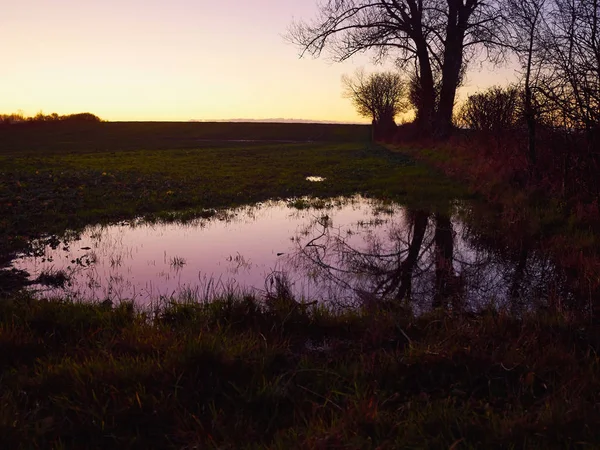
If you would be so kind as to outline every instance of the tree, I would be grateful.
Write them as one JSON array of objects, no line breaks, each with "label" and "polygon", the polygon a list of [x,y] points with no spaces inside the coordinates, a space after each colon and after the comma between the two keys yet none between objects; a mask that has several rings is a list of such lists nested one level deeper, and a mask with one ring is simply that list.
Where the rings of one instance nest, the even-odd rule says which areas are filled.
[{"label": "tree", "polygon": [[392,52],[401,66],[407,68],[412,65],[416,72],[418,91],[417,118],[419,127],[425,132],[433,131],[444,138],[452,129],[452,114],[457,89],[466,66],[482,45],[490,51],[498,48],[502,40],[498,38],[503,23],[497,0],[327,0],[319,5],[319,15],[314,22],[295,22],[290,29],[287,37],[301,48],[301,55],[308,53],[318,57],[326,47],[330,49],[336,60],[343,61],[360,52],[374,50],[376,60],[382,60]]},{"label": "tree", "polygon": [[565,118],[566,125],[571,128],[581,129],[593,134],[600,124],[600,0],[553,0],[547,19],[548,23],[542,38],[545,52],[543,80],[544,84],[543,95],[560,109]]},{"label": "tree", "polygon": [[538,108],[535,104],[535,94],[538,84],[539,70],[534,75],[534,69],[539,65],[539,61],[543,54],[540,48],[540,29],[544,18],[543,14],[546,0],[508,0],[508,8],[514,33],[515,50],[524,71],[524,90],[523,113],[528,131],[528,160],[531,173],[534,174],[537,157],[535,145]]},{"label": "tree", "polygon": [[495,86],[488,89],[486,91],[470,95],[461,107],[458,114],[458,118],[461,124],[472,130],[494,133],[502,133],[515,128],[519,123],[522,118],[520,100],[521,92],[514,86],[503,88]]},{"label": "tree", "polygon": [[375,73],[367,75],[360,69],[352,77],[344,75],[342,79],[345,97],[351,99],[357,110],[361,116],[371,118],[375,129],[375,136],[380,137],[388,136],[395,128],[395,117],[405,109],[405,85],[400,74],[391,72]]},{"label": "tree", "polygon": [[553,125],[568,129],[590,131],[596,129],[600,123],[600,0],[507,0],[513,37],[512,47],[520,59],[524,72],[525,102],[529,102],[531,113],[535,112],[535,100],[540,99],[540,112],[546,115]]},{"label": "tree", "polygon": [[525,94],[524,111],[529,133],[529,146],[528,157],[533,176],[539,159],[535,145],[537,123],[555,130],[553,150],[554,165],[561,159],[563,194],[567,188],[567,179],[578,180],[575,190],[590,189],[600,200],[600,185],[597,174],[600,169],[600,80],[600,0],[507,0],[513,39],[512,45],[521,62],[524,75]]}]

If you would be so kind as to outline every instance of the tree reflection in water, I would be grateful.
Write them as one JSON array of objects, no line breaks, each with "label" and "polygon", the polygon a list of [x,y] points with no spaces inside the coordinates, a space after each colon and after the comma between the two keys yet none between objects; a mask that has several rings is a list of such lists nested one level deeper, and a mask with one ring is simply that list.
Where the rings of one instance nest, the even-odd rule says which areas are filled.
[{"label": "tree reflection in water", "polygon": [[316,218],[296,236],[296,252],[289,260],[292,270],[299,274],[307,274],[323,298],[334,298],[337,303],[373,306],[384,304],[408,304],[417,312],[440,307],[455,310],[476,311],[492,305],[517,313],[524,309],[555,306],[557,299],[573,299],[567,289],[565,278],[545,255],[540,252],[527,240],[517,240],[509,246],[494,238],[492,233],[483,235],[460,219],[459,209],[455,208],[453,217],[440,213],[435,214],[395,207],[386,213],[375,213],[369,221],[358,222],[349,228],[339,229],[326,214]]}]

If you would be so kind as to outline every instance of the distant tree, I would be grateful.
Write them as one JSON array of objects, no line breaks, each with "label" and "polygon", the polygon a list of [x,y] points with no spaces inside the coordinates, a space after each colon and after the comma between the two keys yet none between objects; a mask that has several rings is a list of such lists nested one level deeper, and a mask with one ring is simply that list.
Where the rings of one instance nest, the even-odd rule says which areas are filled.
[{"label": "distant tree", "polygon": [[81,122],[101,122],[102,120],[97,116],[91,113],[86,112],[84,113],[79,113],[62,116],[62,120],[66,121]]},{"label": "distant tree", "polygon": [[520,60],[524,75],[524,79],[526,110],[529,114],[529,121],[534,125],[534,114],[539,114],[546,124],[559,128],[592,132],[600,126],[600,0],[507,0],[507,10],[513,37],[511,45]]},{"label": "distant tree", "polygon": [[[510,43],[520,61],[523,75],[524,97],[523,111],[528,131],[528,157],[531,174],[536,176],[538,162],[546,167],[562,165],[563,194],[569,178],[573,180],[589,179],[596,196],[600,201],[600,186],[597,175],[600,167],[600,0],[506,0],[509,23],[513,38]],[[550,130],[554,131],[552,142],[554,163],[549,164],[547,151],[544,157],[547,161],[540,161],[539,151],[536,147],[536,128],[543,130],[543,136]],[[574,174],[577,166],[582,173]]]},{"label": "distant tree", "polygon": [[20,109],[18,112],[10,114],[1,114],[0,117],[0,122],[4,125],[10,125],[24,122],[27,120],[22,111]]},{"label": "distant tree", "polygon": [[35,116],[25,117],[21,110],[19,112],[7,115],[5,114],[0,114],[0,124],[4,125],[8,125],[24,123],[32,124],[65,122],[76,123],[95,123],[102,122],[102,119],[91,113],[79,113],[67,115],[61,115],[53,113],[46,115],[40,110]]},{"label": "distant tree", "polygon": [[405,100],[406,94],[405,84],[400,74],[392,72],[384,72],[368,74],[359,69],[353,76],[343,75],[342,80],[345,97],[351,99],[360,115],[372,119],[376,137],[387,137],[396,129],[395,117],[400,113],[406,110],[407,105]]},{"label": "distant tree", "polygon": [[553,0],[542,35],[542,43],[544,54],[542,65],[543,95],[561,111],[565,118],[566,126],[592,132],[600,127],[600,0]]}]

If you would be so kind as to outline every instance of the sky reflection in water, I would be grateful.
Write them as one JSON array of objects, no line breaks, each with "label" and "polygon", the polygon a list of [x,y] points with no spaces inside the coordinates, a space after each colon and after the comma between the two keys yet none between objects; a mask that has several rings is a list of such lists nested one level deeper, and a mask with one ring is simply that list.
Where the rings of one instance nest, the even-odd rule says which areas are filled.
[{"label": "sky reflection in water", "polygon": [[564,295],[561,278],[548,258],[526,247],[513,249],[491,248],[459,218],[460,208],[456,207],[453,217],[408,210],[400,205],[387,204],[357,196],[349,199],[329,200],[324,208],[297,209],[282,201],[272,201],[222,212],[212,219],[201,219],[188,223],[155,224],[141,223],[86,227],[78,240],[62,243],[53,249],[47,245],[38,256],[23,257],[14,261],[13,267],[28,270],[33,279],[43,271],[64,269],[70,277],[70,285],[63,289],[35,286],[43,297],[66,295],[79,299],[100,300],[132,299],[144,306],[163,297],[191,295],[202,299],[221,295],[224,291],[249,292],[263,296],[274,289],[273,275],[285,274],[294,295],[300,299],[325,301],[344,305],[377,301],[409,299],[416,309],[422,310],[437,306],[479,309],[490,302],[520,309],[537,301],[544,303],[559,291]]}]

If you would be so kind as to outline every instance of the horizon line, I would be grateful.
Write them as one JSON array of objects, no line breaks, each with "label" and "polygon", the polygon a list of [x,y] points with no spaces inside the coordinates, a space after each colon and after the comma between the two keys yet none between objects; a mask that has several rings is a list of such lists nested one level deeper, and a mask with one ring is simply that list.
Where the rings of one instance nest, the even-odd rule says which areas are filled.
[{"label": "horizon line", "polygon": [[[370,121],[344,120],[322,119],[310,119],[290,118],[278,117],[256,118],[247,118],[209,119],[118,119],[105,119],[93,113],[87,112],[85,114],[90,114],[94,115],[104,122],[163,122],[186,123],[291,123],[324,124],[364,125],[370,125]],[[21,109],[16,112],[0,114],[0,116],[20,116],[24,119],[33,119],[37,116],[26,116]],[[52,113],[44,114],[41,110],[37,113],[46,116],[51,116],[58,113]],[[76,115],[85,113],[72,113],[66,115]]]},{"label": "horizon line", "polygon": [[191,119],[187,122],[197,122],[201,123],[205,122],[220,123],[228,122],[235,123],[244,123],[242,122],[250,123],[254,122],[263,123],[312,123],[335,124],[364,125],[369,124],[366,122],[335,120],[302,119],[284,118],[263,118],[259,119],[237,118],[233,118],[231,119]]}]

